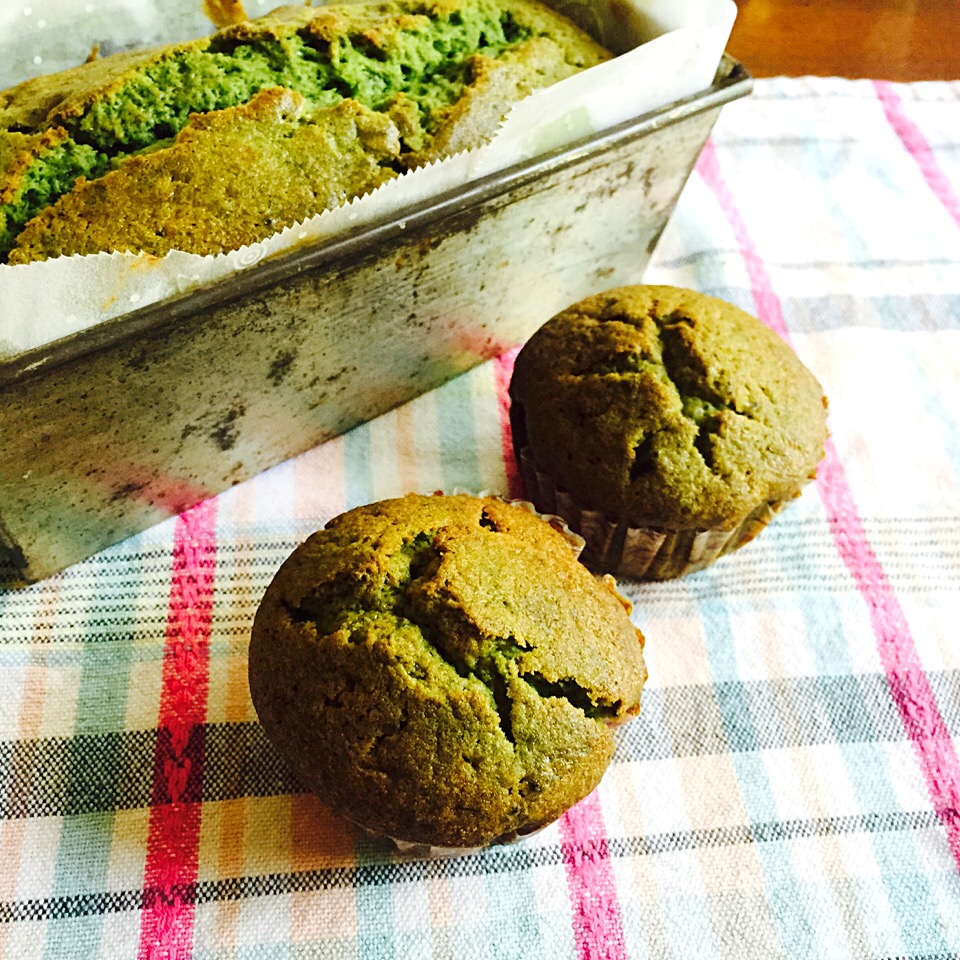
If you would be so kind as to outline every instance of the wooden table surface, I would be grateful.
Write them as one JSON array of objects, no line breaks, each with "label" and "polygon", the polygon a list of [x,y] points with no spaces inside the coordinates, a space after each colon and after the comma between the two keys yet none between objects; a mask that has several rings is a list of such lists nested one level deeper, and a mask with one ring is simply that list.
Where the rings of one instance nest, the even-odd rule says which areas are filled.
[{"label": "wooden table surface", "polygon": [[756,77],[810,75],[856,77],[905,81],[937,79],[960,79],[960,0],[737,0],[739,15],[727,49]]}]

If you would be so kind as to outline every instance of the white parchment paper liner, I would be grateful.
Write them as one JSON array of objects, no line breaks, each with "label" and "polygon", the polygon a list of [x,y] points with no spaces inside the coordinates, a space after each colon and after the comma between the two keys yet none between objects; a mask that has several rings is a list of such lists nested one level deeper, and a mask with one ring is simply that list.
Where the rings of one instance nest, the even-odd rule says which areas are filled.
[{"label": "white parchment paper liner", "polygon": [[[174,251],[162,258],[120,253],[65,258],[18,266],[0,265],[0,359],[9,358],[136,309],[214,282],[237,271],[251,268],[264,258],[296,246],[332,238],[346,230],[392,217],[411,205],[662,106],[710,87],[736,14],[734,0],[557,0],[556,7],[596,35],[603,44],[623,55],[534,94],[513,107],[496,138],[483,148],[447,159],[387,183],[370,194],[293,226],[266,240],[223,255],[204,257]],[[53,56],[43,61],[50,70],[72,65],[76,60],[60,65]]]}]

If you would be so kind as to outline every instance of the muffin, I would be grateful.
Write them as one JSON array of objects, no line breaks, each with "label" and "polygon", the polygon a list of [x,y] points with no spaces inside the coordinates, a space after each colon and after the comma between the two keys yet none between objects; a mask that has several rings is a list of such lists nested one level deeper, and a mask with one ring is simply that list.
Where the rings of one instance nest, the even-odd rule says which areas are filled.
[{"label": "muffin", "polygon": [[645,675],[642,641],[610,579],[598,582],[577,560],[566,537],[534,513],[493,498],[413,495],[360,507],[338,517],[302,544],[281,567],[257,610],[250,643],[249,678],[253,703],[268,737],[305,783],[333,810],[368,831],[405,843],[463,849],[516,839],[551,822],[597,786],[612,756],[614,727],[638,713]]},{"label": "muffin", "polygon": [[371,191],[404,171],[485,143],[496,133],[509,106],[534,91],[608,59],[611,55],[561,15],[533,0],[382,0],[317,7],[286,6],[258,19],[231,25],[208,37],[151,50],[119,53],[0,92],[0,260],[16,264],[65,255],[124,249],[159,256],[173,249],[208,255],[267,238],[284,227]]},{"label": "muffin", "polygon": [[586,541],[583,559],[589,566],[637,578],[661,581],[699,570],[751,540],[811,480],[824,453],[827,402],[819,383],[783,340],[754,317],[719,299],[672,286],[631,286],[592,296],[559,313],[538,330],[518,355],[510,387],[513,444],[529,496],[539,510],[561,515]]}]

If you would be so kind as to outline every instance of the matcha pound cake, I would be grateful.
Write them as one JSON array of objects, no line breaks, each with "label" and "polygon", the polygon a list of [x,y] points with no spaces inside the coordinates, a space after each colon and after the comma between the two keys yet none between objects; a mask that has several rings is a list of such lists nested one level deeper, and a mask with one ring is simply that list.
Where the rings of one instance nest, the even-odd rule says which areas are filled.
[{"label": "matcha pound cake", "polygon": [[457,496],[408,496],[357,508],[335,519],[301,545],[281,567],[256,613],[250,646],[249,679],[253,703],[267,735],[303,780],[336,812],[369,831],[402,842],[458,849],[509,841],[552,822],[596,787],[612,756],[614,727],[638,713],[645,675],[642,641],[609,577],[599,582],[578,562],[567,537],[528,510],[496,499]]},{"label": "matcha pound cake", "polygon": [[782,339],[753,317],[727,302],[688,290],[661,286],[632,286],[589,297],[556,315],[538,330],[518,355],[510,388],[513,443],[529,495],[539,510],[560,514],[587,542],[583,561],[596,568],[644,579],[669,579],[697,570],[748,542],[813,476],[825,449],[827,402],[819,383]]},{"label": "matcha pound cake", "polygon": [[406,170],[489,141],[513,102],[611,56],[569,21],[535,0],[385,0],[318,7],[284,6],[263,17],[227,27],[206,38],[164,48],[110,56],[0,92],[0,261],[17,264],[64,255],[126,250],[159,256],[176,249],[207,256],[263,239],[296,222],[368,192]]}]

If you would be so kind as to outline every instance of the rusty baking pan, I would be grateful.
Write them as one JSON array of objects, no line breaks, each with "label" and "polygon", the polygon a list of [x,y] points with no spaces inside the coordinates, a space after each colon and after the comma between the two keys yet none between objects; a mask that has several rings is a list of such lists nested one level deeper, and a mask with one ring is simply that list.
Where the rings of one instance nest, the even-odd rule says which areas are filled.
[{"label": "rusty baking pan", "polygon": [[741,66],[725,56],[713,85],[702,93],[417,205],[372,226],[276,256],[210,286],[142,309],[0,363],[0,583],[11,586],[41,579],[268,467],[365,422],[523,341],[554,312],[596,290],[638,281],[722,105],[748,93],[752,82]]}]

